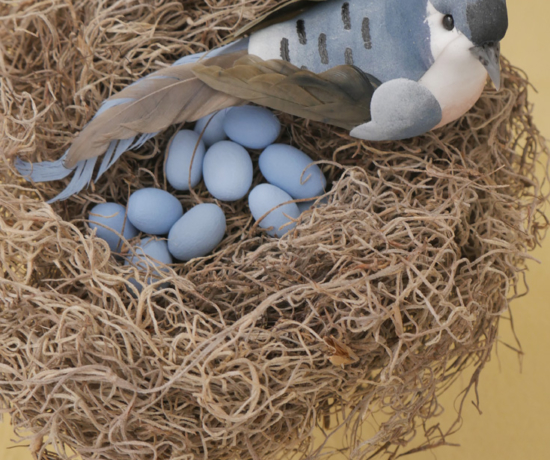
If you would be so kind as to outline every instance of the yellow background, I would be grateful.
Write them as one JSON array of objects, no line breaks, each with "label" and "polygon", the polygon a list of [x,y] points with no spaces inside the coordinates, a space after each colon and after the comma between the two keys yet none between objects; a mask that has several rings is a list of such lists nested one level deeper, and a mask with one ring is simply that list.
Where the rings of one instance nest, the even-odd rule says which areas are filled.
[{"label": "yellow background", "polygon": [[[544,247],[533,253],[543,264],[531,263],[528,279],[531,290],[529,295],[513,303],[512,308],[516,329],[525,353],[521,373],[517,355],[500,345],[481,377],[480,392],[482,415],[468,402],[465,410],[463,428],[449,441],[461,444],[458,448],[446,447],[408,457],[417,460],[493,460],[515,460],[519,459],[538,460],[550,460],[550,236]],[[508,34],[503,43],[503,54],[515,64],[527,72],[533,85],[538,89],[539,93],[531,92],[531,101],[535,102],[535,119],[543,134],[550,138],[550,0],[508,0],[510,27]],[[10,448],[13,434],[6,420],[0,427],[0,460],[28,460],[32,458],[26,447]],[[449,426],[456,414],[453,408],[454,398],[465,385],[465,380],[458,382],[441,400],[447,409],[441,420],[443,426]],[[510,331],[503,321],[502,340],[508,343],[513,343]]]}]

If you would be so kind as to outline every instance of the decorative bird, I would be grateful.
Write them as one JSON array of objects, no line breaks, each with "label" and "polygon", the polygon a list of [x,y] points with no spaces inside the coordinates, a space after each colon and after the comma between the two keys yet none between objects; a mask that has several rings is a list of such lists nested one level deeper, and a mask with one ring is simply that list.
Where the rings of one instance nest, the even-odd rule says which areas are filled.
[{"label": "decorative bird", "polygon": [[98,179],[125,151],[138,147],[171,124],[194,121],[222,109],[250,102],[295,115],[349,129],[352,137],[374,141],[404,139],[420,135],[457,119],[473,106],[483,91],[488,73],[498,91],[500,84],[500,41],[505,35],[508,25],[506,0],[291,0],[281,4],[231,37],[233,41],[213,51],[184,57],[168,68],[156,72],[134,83],[105,101],[94,117],[76,138],[63,157],[56,161],[31,164],[17,159],[16,166],[21,174],[37,182],[61,179],[74,172],[74,177],[66,189],[51,201],[65,199],[84,188],[91,180],[97,158],[105,154],[97,175]]}]

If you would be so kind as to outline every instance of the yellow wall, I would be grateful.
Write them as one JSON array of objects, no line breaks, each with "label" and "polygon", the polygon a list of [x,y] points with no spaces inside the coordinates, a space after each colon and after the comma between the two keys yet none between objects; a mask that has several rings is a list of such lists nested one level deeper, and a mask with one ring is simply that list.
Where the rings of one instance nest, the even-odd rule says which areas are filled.
[{"label": "yellow wall", "polygon": [[[511,304],[515,327],[525,353],[521,373],[516,355],[505,347],[500,345],[481,377],[480,392],[482,415],[468,402],[464,415],[463,427],[451,441],[461,444],[460,448],[446,447],[410,457],[419,460],[524,460],[550,460],[550,237],[542,248],[532,254],[543,263],[529,263],[528,283],[531,289],[529,295]],[[531,92],[530,98],[535,104],[535,121],[545,137],[550,138],[550,0],[508,0],[510,23],[509,32],[503,43],[503,53],[515,65],[525,70],[539,93]],[[447,412],[442,418],[442,423],[447,427],[456,413],[453,409],[454,398],[466,382],[457,383],[443,399]],[[501,329],[501,338],[508,343],[514,343],[509,327],[503,321]]]},{"label": "yellow wall", "polygon": [[[531,289],[530,295],[513,303],[515,325],[525,353],[522,374],[515,354],[501,346],[482,375],[480,390],[482,416],[469,404],[465,411],[463,429],[449,441],[461,444],[460,448],[443,448],[409,457],[418,460],[488,460],[496,459],[503,460],[550,460],[550,237],[543,248],[534,254],[543,264],[530,263],[531,271],[528,279]],[[550,0],[508,0],[510,16],[510,29],[503,45],[503,53],[516,65],[527,71],[534,86],[539,90],[539,94],[531,93],[531,100],[535,102],[535,118],[539,127],[546,136],[550,138]],[[25,447],[9,449],[12,434],[9,425],[5,422],[0,427],[0,460],[30,460],[31,456]],[[465,382],[458,382],[442,400],[447,410],[441,421],[445,427],[454,419],[453,396],[458,394]],[[503,328],[502,335],[504,342],[513,343],[509,330]]]}]

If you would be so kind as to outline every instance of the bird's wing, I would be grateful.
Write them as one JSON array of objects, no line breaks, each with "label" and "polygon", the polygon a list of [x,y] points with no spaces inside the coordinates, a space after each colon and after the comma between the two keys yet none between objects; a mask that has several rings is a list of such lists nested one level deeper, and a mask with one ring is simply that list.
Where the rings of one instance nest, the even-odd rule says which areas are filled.
[{"label": "bird's wing", "polygon": [[199,63],[191,70],[197,77],[212,88],[238,98],[298,116],[350,129],[371,120],[370,104],[375,88],[368,75],[355,66],[349,65],[336,66],[320,74],[299,68],[283,60],[265,60],[253,55],[247,55],[238,59],[233,66],[224,69],[218,66]]},{"label": "bird's wing", "polygon": [[[77,137],[72,144],[64,162],[65,168],[72,168],[80,161],[97,157],[106,152],[111,142],[115,140],[132,139],[141,134],[158,132],[173,124],[188,121],[194,121],[215,111],[244,103],[227,93],[221,93],[207,86],[192,73],[195,63],[190,63],[166,68],[154,73],[124,89],[106,101],[111,106],[95,116]],[[205,64],[215,65],[221,69],[229,67],[240,57],[244,55],[246,51],[213,57],[205,60]]]},{"label": "bird's wing", "polygon": [[289,20],[305,11],[315,5],[329,0],[288,0],[277,5],[255,20],[249,23],[248,24],[229,36],[223,43],[227,43],[244,36],[265,28],[269,26]]}]

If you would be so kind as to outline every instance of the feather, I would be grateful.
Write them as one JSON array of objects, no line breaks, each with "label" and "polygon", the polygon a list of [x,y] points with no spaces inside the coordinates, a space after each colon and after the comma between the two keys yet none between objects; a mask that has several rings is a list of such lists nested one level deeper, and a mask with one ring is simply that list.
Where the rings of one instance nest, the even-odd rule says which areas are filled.
[{"label": "feather", "polygon": [[63,179],[72,173],[75,173],[70,183],[62,192],[52,199],[47,202],[52,203],[56,201],[65,199],[80,191],[91,182],[93,171],[97,158],[82,161],[77,164],[76,168],[72,169],[67,168],[62,164],[68,154],[68,150],[62,157],[53,162],[47,161],[34,164],[24,161],[19,158],[15,159],[15,166],[19,173],[28,180],[35,182],[45,182]]},{"label": "feather", "polygon": [[81,161],[77,164],[74,170],[74,175],[69,184],[62,192],[52,199],[47,202],[50,204],[57,201],[66,199],[79,192],[85,187],[90,184],[97,157],[95,157],[90,159]]},{"label": "feather", "polygon": [[118,143],[118,141],[112,141],[109,146],[107,152],[104,154],[100,168],[97,174],[95,182],[97,182],[102,175],[109,169],[112,164],[112,158]]},{"label": "feather", "polygon": [[[97,116],[90,122],[75,140],[65,161],[65,167],[70,168],[80,161],[101,155],[106,151],[112,141],[130,139],[142,134],[160,132],[172,124],[187,121],[194,121],[217,110],[242,104],[241,100],[208,87],[191,72],[196,63],[187,63],[161,70],[126,88],[108,100],[112,105]],[[245,50],[227,55],[219,55],[204,61],[209,63],[214,63],[222,69],[231,66],[235,60],[244,55]],[[112,102],[121,99],[126,101],[117,105]]]},{"label": "feather", "polygon": [[274,60],[264,61],[257,56],[247,55],[240,58],[230,68],[223,68],[207,61],[203,64],[199,62],[193,67],[192,72],[210,87],[222,92],[228,93],[235,97],[298,116],[328,123],[348,129],[370,121],[370,104],[375,87],[369,76],[353,65],[343,65],[334,67],[325,72],[318,74],[297,67],[283,60]]},{"label": "feather", "polygon": [[15,163],[15,167],[19,173],[25,178],[34,182],[45,182],[63,179],[72,173],[74,169],[69,169],[64,166],[64,162],[68,154],[68,149],[62,157],[55,161],[46,161],[38,163],[32,163],[24,161],[19,158],[16,158]]},{"label": "feather", "polygon": [[177,66],[185,64],[194,63],[201,59],[206,53],[207,52],[202,52],[197,54],[189,55],[185,56],[179,59],[171,65],[176,66]]},{"label": "feather", "polygon": [[104,156],[95,180],[96,183],[100,178],[120,157],[124,153],[129,150],[137,149],[143,146],[147,141],[156,136],[158,132],[143,134],[136,140],[133,138],[118,141],[116,140],[111,142]]},{"label": "feather", "polygon": [[133,99],[129,98],[123,98],[121,99],[109,99],[103,102],[102,104],[96,113],[93,118],[96,118],[100,115],[107,110],[111,108],[122,104],[127,103],[133,102]]},{"label": "feather", "polygon": [[96,178],[95,182],[97,182],[102,175],[116,162],[121,155],[131,148],[133,148],[132,144],[135,138],[131,138],[126,140],[116,141],[116,140],[111,142],[107,151],[104,156],[98,172]]},{"label": "feather", "polygon": [[17,158],[14,164],[19,173],[32,181],[41,182],[64,179],[74,172],[74,176],[67,188],[50,202],[65,199],[78,192],[90,183],[97,157],[105,153],[96,177],[96,181],[128,150],[138,148],[165,128],[174,123],[196,120],[218,110],[244,103],[239,99],[213,90],[197,79],[191,71],[196,62],[202,61],[216,64],[222,67],[230,66],[236,59],[245,54],[248,47],[247,37],[214,50],[184,57],[169,67],[138,80],[103,102],[93,118],[85,127],[62,157],[55,161],[50,161],[32,164]]},{"label": "feather", "polygon": [[130,148],[131,149],[137,149],[141,147],[149,140],[156,136],[159,132],[154,132],[156,133],[146,133],[141,135],[138,139]]}]

